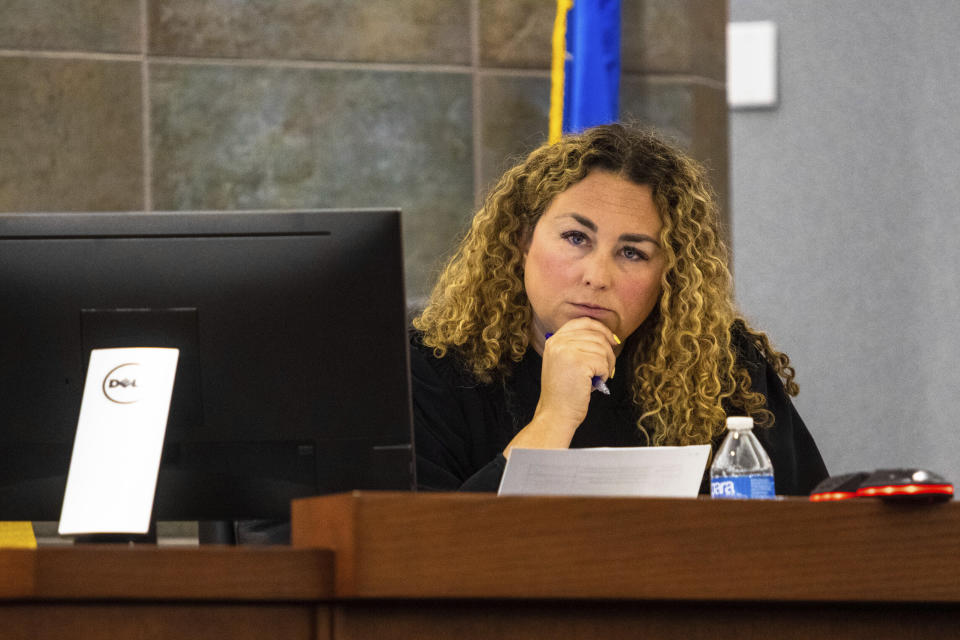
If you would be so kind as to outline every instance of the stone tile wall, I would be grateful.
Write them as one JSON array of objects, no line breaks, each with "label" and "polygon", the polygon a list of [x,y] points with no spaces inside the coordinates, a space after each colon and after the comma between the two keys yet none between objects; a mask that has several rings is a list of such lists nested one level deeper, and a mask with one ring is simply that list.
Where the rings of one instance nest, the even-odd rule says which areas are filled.
[{"label": "stone tile wall", "polygon": [[[545,140],[549,102],[550,42],[555,6],[551,0],[74,0],[6,0],[0,3],[0,211],[170,210],[399,205],[403,207],[408,295],[415,299],[427,293],[433,270],[469,219],[481,193],[512,160]],[[622,116],[658,125],[711,167],[723,203],[727,188],[727,118],[724,94],[726,0],[623,0]]]}]

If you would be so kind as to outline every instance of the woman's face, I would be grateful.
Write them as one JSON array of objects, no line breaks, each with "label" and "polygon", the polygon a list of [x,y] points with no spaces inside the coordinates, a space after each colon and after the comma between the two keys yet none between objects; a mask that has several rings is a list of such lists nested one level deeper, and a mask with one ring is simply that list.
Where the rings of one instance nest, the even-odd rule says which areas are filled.
[{"label": "woman's face", "polygon": [[525,248],[524,276],[525,288],[533,310],[533,322],[530,339],[535,349],[542,354],[544,334],[554,332],[571,319],[586,316],[599,320],[623,340],[633,333],[654,309],[659,297],[664,258],[659,243],[661,220],[653,201],[651,187],[633,183],[609,172],[597,170],[555,197],[535,226]]}]

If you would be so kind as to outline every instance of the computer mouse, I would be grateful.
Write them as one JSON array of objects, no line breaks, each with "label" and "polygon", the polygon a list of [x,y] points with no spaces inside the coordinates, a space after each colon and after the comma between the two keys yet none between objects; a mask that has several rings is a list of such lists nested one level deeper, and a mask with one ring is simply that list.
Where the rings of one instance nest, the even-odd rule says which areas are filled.
[{"label": "computer mouse", "polygon": [[899,468],[897,469],[880,469],[870,472],[853,472],[829,477],[817,485],[810,494],[810,501],[831,501],[867,497],[879,497],[886,500],[897,501],[924,501],[928,502],[950,500],[953,495],[953,485],[941,476],[928,470],[916,468]]},{"label": "computer mouse", "polygon": [[856,497],[856,493],[861,484],[870,474],[869,472],[854,472],[829,477],[819,483],[810,493],[810,499],[813,501],[831,501],[848,499]]},{"label": "computer mouse", "polygon": [[937,500],[948,500],[952,498],[954,490],[953,485],[936,473],[923,469],[909,468],[899,469],[880,469],[875,471],[863,480],[857,490],[857,497],[878,497],[894,500],[928,499]]}]

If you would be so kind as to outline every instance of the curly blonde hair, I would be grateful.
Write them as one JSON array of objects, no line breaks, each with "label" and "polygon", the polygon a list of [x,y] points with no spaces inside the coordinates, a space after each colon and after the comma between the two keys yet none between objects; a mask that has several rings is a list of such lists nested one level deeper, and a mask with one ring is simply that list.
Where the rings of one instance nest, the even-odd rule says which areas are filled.
[{"label": "curly blonde hair", "polygon": [[532,311],[523,286],[524,242],[554,197],[596,170],[611,172],[633,183],[650,186],[662,223],[660,242],[666,256],[658,305],[624,345],[632,360],[632,398],[638,409],[637,425],[652,445],[708,443],[725,429],[726,405],[753,416],[760,426],[774,422],[762,394],[751,390],[750,372],[739,361],[731,330],[739,331],[782,378],[790,396],[798,391],[788,356],[773,349],[766,335],[750,328],[734,307],[727,251],[719,232],[719,217],[712,192],[698,164],[649,129],[616,124],[596,127],[534,150],[523,162],[508,170],[489,193],[468,231],[440,275],[424,311],[412,322],[439,359],[453,350],[480,383],[511,375],[512,363],[521,361],[528,347]]}]

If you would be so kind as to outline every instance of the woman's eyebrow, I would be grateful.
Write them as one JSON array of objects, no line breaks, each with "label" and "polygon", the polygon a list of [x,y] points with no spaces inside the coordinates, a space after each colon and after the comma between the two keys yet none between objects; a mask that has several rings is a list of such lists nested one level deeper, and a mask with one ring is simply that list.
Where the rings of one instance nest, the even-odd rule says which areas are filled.
[{"label": "woman's eyebrow", "polygon": [[622,234],[619,238],[620,241],[625,242],[639,243],[646,242],[652,243],[658,247],[660,246],[658,241],[650,236],[645,234]]},{"label": "woman's eyebrow", "polygon": [[[651,236],[644,234],[638,234],[629,233],[625,234],[621,234],[619,238],[620,242],[630,242],[637,243],[648,242],[660,247],[659,242]],[[588,218],[580,214],[575,213],[571,213],[570,216],[580,224],[592,231],[596,232],[598,228],[594,222]]]},{"label": "woman's eyebrow", "polygon": [[596,224],[593,221],[586,217],[576,213],[571,213],[570,216],[575,220],[582,225],[586,227],[590,230],[596,232],[598,228]]}]

